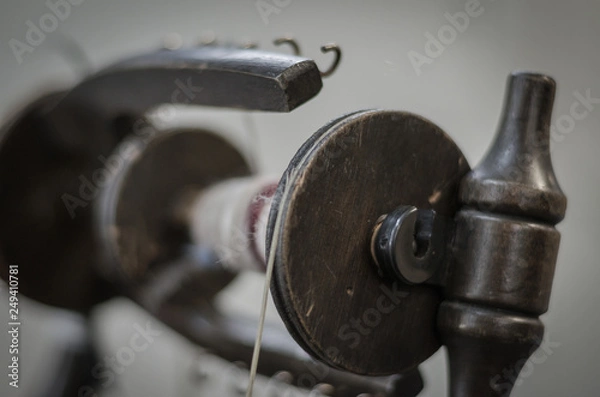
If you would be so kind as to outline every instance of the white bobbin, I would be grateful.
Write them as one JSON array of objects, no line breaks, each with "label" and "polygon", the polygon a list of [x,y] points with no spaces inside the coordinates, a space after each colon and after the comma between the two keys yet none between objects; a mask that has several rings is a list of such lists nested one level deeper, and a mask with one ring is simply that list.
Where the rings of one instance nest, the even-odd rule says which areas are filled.
[{"label": "white bobbin", "polygon": [[192,203],[190,214],[191,218],[190,233],[194,244],[214,252],[221,264],[230,270],[239,271],[247,270],[264,271],[266,260],[266,231],[268,218],[271,206],[271,200],[277,186],[278,179],[270,176],[253,176],[242,178],[234,178],[217,184],[203,191]]}]

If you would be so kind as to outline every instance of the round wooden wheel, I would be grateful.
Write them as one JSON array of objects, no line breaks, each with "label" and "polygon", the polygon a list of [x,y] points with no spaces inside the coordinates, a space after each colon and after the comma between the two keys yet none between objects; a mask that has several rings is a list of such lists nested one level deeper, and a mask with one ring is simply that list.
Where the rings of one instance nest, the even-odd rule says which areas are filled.
[{"label": "round wooden wheel", "polygon": [[354,113],[335,120],[321,129],[301,147],[291,162],[278,187],[270,215],[267,240],[268,250],[275,249],[275,270],[271,289],[277,307],[289,331],[299,344],[314,357],[336,368],[366,375],[383,375],[403,372],[415,367],[433,354],[440,346],[435,325],[441,292],[438,287],[427,285],[406,285],[384,278],[378,271],[370,251],[373,229],[379,217],[402,205],[411,205],[424,209],[431,208],[441,215],[452,217],[457,209],[458,184],[470,167],[453,141],[436,125],[417,115],[402,112],[369,110]]},{"label": "round wooden wheel", "polygon": [[205,258],[197,253],[189,253],[190,242],[187,227],[176,222],[174,216],[177,208],[188,194],[198,194],[206,187],[229,178],[248,175],[252,172],[244,157],[235,147],[219,136],[204,130],[190,129],[158,132],[150,138],[135,137],[124,142],[114,152],[116,167],[96,206],[97,230],[105,255],[102,271],[107,278],[129,287],[130,292],[170,268],[172,262],[201,262],[194,267],[199,269],[189,292],[178,291],[188,297],[182,301],[188,302],[213,296],[234,278],[234,274],[212,265],[214,258]]}]

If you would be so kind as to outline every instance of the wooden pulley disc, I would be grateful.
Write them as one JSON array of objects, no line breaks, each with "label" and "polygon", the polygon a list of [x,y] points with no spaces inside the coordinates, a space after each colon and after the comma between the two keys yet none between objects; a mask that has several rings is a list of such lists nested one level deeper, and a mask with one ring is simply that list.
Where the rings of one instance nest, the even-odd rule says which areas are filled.
[{"label": "wooden pulley disc", "polygon": [[[109,155],[121,138],[104,119],[83,103],[63,105],[64,92],[53,92],[36,99],[18,112],[0,130],[0,277],[9,282],[9,266],[18,266],[19,293],[44,304],[87,313],[93,306],[114,296],[115,292],[111,286],[95,274],[94,265],[99,249],[93,237],[93,219],[91,205],[99,190],[97,171],[102,168],[101,159]],[[56,110],[60,105],[62,112]]]},{"label": "wooden pulley disc", "polygon": [[[98,230],[106,255],[103,271],[109,279],[119,281],[128,286],[152,285],[151,278],[160,276],[173,267],[168,265],[178,261],[180,269],[188,268],[197,269],[202,261],[197,252],[190,256],[185,249],[191,247],[186,225],[180,225],[175,220],[175,214],[187,195],[194,196],[208,186],[228,178],[249,175],[250,167],[241,153],[231,144],[217,135],[204,130],[190,129],[160,132],[150,137],[140,137],[128,140],[118,147],[113,155],[118,168],[100,198],[96,209]],[[212,273],[212,277],[196,277],[199,282],[216,293],[235,276],[217,267]],[[196,294],[206,298],[212,292],[197,287]],[[205,258],[204,265],[210,266],[215,258]],[[172,279],[178,275],[167,275],[166,279]]]},{"label": "wooden pulley disc", "polygon": [[469,167],[462,153],[451,139],[436,125],[417,115],[402,112],[369,110],[347,115],[325,126],[303,145],[292,160],[279,185],[272,206],[267,233],[268,250],[275,249],[275,263],[272,292],[277,307],[288,329],[297,342],[316,358],[336,368],[366,375],[384,375],[402,372],[417,366],[441,347],[436,332],[436,313],[441,300],[440,288],[429,285],[407,285],[380,276],[370,251],[372,234],[378,218],[402,205],[412,205],[422,209],[434,209],[438,214],[450,217],[456,212],[459,183]]}]

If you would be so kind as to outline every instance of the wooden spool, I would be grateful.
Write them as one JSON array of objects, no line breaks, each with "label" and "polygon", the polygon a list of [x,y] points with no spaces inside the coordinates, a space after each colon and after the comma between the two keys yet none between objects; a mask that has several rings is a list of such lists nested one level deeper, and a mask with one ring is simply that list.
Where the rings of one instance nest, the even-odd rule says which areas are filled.
[{"label": "wooden spool", "polygon": [[[402,205],[412,205],[422,209],[433,209],[439,214],[451,218],[458,209],[457,195],[460,180],[470,170],[467,161],[452,140],[436,125],[417,115],[402,112],[369,110],[355,113],[336,119],[321,129],[301,147],[292,160],[279,185],[272,207],[268,230],[267,245],[278,235],[272,293],[279,312],[295,340],[316,358],[336,368],[367,375],[384,375],[407,371],[430,357],[440,346],[436,328],[437,309],[442,299],[440,288],[428,285],[406,285],[381,276],[369,251],[373,229],[379,217]],[[276,230],[277,217],[282,217]]]}]

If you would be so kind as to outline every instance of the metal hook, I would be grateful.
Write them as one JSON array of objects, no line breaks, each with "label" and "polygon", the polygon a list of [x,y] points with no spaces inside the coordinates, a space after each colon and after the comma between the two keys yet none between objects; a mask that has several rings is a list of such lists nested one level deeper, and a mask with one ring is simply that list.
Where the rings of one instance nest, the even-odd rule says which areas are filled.
[{"label": "metal hook", "polygon": [[301,54],[300,46],[296,40],[290,37],[284,37],[274,40],[274,45],[278,46],[282,44],[287,44],[291,46],[294,52],[294,55],[300,56]]},{"label": "metal hook", "polygon": [[168,34],[163,38],[162,47],[167,50],[175,50],[180,49],[183,45],[183,40],[182,36],[178,33],[173,32]]},{"label": "metal hook", "polygon": [[199,43],[200,46],[212,46],[217,44],[217,37],[215,32],[213,31],[205,31],[201,36]]},{"label": "metal hook", "polygon": [[341,60],[341,48],[337,44],[331,43],[333,44],[328,44],[321,47],[321,51],[324,53],[331,52],[331,51],[335,52],[335,58],[333,63],[331,67],[325,71],[321,71],[321,77],[327,77],[334,73],[338,66]]},{"label": "metal hook", "polygon": [[249,41],[242,43],[241,47],[244,49],[257,49],[258,47],[258,43],[253,41]]}]

